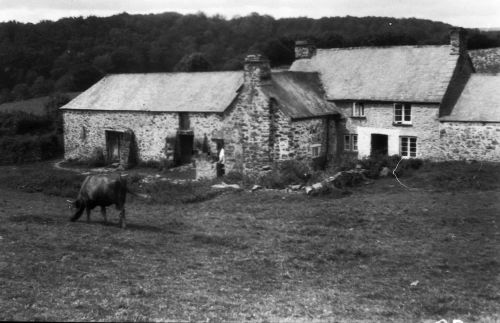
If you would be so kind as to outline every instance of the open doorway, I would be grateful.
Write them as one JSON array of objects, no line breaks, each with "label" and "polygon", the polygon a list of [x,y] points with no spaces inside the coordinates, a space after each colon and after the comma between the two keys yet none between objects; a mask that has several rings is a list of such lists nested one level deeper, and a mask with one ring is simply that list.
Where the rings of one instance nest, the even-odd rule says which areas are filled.
[{"label": "open doorway", "polygon": [[119,162],[120,160],[120,151],[121,143],[123,139],[123,134],[122,132],[112,131],[106,131],[105,133],[106,139],[107,161],[109,163]]},{"label": "open doorway", "polygon": [[388,135],[378,134],[372,134],[371,137],[371,156],[375,157],[378,156],[387,156],[388,154]]},{"label": "open doorway", "polygon": [[191,163],[192,159],[193,151],[194,135],[191,131],[190,133],[178,133],[179,155],[178,164],[187,164]]}]

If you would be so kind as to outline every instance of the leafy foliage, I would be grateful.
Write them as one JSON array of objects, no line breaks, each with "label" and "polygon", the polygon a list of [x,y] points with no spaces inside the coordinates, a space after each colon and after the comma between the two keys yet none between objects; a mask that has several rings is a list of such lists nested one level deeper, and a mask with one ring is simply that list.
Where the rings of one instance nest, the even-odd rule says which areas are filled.
[{"label": "leafy foliage", "polygon": [[[218,15],[209,17],[202,13],[182,15],[169,12],[155,15],[131,15],[124,13],[108,17],[100,18],[94,16],[65,18],[54,22],[46,20],[36,24],[25,24],[14,21],[0,23],[0,102],[47,94],[53,91],[83,91],[107,73],[115,73],[215,70],[240,70],[243,57],[250,50],[259,50],[269,57],[273,66],[289,65],[294,59],[294,41],[298,39],[312,39],[320,47],[378,46],[393,45],[443,44],[448,42],[449,25],[422,19],[398,19],[386,17],[325,17],[320,19],[300,18],[275,19],[267,15],[252,14],[228,19]],[[469,40],[470,48],[483,48],[500,46],[500,33],[471,30]]]}]

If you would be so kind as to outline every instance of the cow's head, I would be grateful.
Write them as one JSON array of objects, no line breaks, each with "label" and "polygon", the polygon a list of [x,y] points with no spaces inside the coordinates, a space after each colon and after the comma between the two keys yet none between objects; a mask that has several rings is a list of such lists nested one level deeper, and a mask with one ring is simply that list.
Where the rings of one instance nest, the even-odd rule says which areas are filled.
[{"label": "cow's head", "polygon": [[78,208],[80,207],[80,203],[79,199],[77,199],[73,201],[69,200],[67,200],[67,202],[68,208],[72,209],[73,208]]}]

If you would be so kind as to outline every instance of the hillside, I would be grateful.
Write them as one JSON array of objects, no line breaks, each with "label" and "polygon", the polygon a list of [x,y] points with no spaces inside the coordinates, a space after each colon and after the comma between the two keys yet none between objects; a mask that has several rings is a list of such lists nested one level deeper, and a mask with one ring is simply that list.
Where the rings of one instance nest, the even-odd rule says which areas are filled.
[{"label": "hillside", "polygon": [[477,73],[500,73],[500,46],[495,48],[484,49],[476,50],[472,50],[468,52],[471,57],[472,61]]},{"label": "hillside", "polygon": [[[50,102],[51,98],[50,96],[44,96],[26,100],[11,102],[0,104],[0,113],[15,112],[23,112],[41,116],[45,115],[47,112],[46,105]],[[73,92],[69,93],[63,94],[71,100],[76,97],[81,92]]]},{"label": "hillside", "polygon": [[[108,17],[75,17],[32,24],[25,24],[13,21],[0,23],[0,103],[48,95],[54,91],[83,91],[106,74],[113,73],[223,70],[237,70],[242,68],[242,59],[249,50],[260,50],[269,58],[273,67],[290,64],[294,56],[294,40],[311,38],[321,48],[360,46],[412,45],[423,44],[443,44],[448,42],[449,25],[440,22],[411,18],[399,19],[388,17],[327,17],[319,19],[303,18],[293,18],[275,19],[271,16],[255,14],[227,19],[221,16],[208,17],[204,13],[183,15],[171,12],[161,14],[137,15],[121,14]],[[500,46],[500,33],[469,30],[469,47],[474,48],[484,48]]]}]

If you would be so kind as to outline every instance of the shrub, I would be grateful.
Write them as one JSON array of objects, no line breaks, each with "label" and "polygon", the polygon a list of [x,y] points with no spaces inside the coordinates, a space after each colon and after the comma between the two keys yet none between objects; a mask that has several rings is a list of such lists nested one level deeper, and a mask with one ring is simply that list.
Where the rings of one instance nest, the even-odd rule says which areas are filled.
[{"label": "shrub", "polygon": [[294,160],[288,160],[278,164],[274,166],[272,170],[258,177],[256,182],[260,185],[268,188],[272,188],[283,189],[288,185],[295,184],[304,184],[308,181],[311,176],[311,171],[309,167],[304,163],[300,161]]},{"label": "shrub", "polygon": [[393,170],[398,166],[395,172],[398,177],[399,177],[413,169],[418,169],[423,165],[423,161],[420,159],[403,159],[398,155],[394,155],[390,156],[379,156],[366,158],[358,161],[362,168],[366,169],[368,171],[366,176],[373,179],[377,179],[382,168],[387,167],[392,170]]}]

